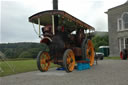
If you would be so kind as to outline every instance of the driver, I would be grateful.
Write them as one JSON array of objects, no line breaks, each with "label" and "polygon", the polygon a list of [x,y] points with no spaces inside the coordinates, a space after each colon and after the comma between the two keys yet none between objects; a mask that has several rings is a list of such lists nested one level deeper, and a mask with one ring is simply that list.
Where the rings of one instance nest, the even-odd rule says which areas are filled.
[{"label": "driver", "polygon": [[52,26],[50,25],[48,25],[42,28],[43,36],[46,37],[47,36],[48,37],[52,37]]}]

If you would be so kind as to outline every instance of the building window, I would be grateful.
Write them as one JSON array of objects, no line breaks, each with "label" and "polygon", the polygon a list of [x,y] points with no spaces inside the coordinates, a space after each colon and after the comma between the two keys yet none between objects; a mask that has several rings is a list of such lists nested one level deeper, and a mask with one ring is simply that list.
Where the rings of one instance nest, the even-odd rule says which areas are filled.
[{"label": "building window", "polygon": [[126,48],[127,50],[128,48],[128,38],[119,38],[119,47],[120,51],[121,51]]},{"label": "building window", "polygon": [[125,48],[128,49],[128,38],[125,38]]},{"label": "building window", "polygon": [[118,31],[122,30],[122,20],[120,19],[119,18],[117,24],[118,22]]},{"label": "building window", "polygon": [[117,21],[117,23],[118,27],[117,25],[118,31],[127,30],[128,30],[128,12],[124,12],[121,17],[121,19],[120,17]]},{"label": "building window", "polygon": [[128,13],[126,13],[123,15],[123,19],[124,29],[128,29]]},{"label": "building window", "polygon": [[119,42],[119,43],[120,50],[121,52],[124,47],[124,41],[122,37],[121,39],[120,37]]}]

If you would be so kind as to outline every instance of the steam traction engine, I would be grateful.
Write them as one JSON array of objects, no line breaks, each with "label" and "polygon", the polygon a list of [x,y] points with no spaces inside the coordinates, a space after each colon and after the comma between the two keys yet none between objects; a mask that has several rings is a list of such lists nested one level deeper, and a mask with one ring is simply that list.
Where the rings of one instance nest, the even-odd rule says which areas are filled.
[{"label": "steam traction engine", "polygon": [[[76,18],[64,11],[59,10],[55,9],[57,8],[55,4],[54,9],[55,10],[51,10],[40,12],[29,17],[29,22],[33,23],[34,24],[38,24],[39,26],[39,36],[41,39],[40,43],[46,44],[48,51],[44,50],[40,51],[37,57],[37,65],[39,70],[43,72],[48,71],[51,62],[54,62],[52,63],[60,65],[65,68],[66,72],[72,72],[74,69],[76,63],[89,63],[90,66],[92,66],[94,62],[94,56],[95,54],[93,46],[91,39],[91,33],[94,32],[94,28],[91,26],[87,24]],[[41,31],[42,29],[42,33],[41,35]]]}]

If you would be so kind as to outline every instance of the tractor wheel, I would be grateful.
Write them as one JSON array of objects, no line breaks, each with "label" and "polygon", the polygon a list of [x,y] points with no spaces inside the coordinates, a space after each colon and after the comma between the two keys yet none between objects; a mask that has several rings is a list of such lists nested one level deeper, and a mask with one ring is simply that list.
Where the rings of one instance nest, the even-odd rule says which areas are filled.
[{"label": "tractor wheel", "polygon": [[120,57],[123,61],[123,52],[121,51],[120,53]]},{"label": "tractor wheel", "polygon": [[74,70],[75,64],[75,57],[73,51],[71,49],[67,49],[64,53],[63,58],[63,65],[67,73],[68,72],[72,72]]},{"label": "tractor wheel", "polygon": [[120,53],[120,57],[122,60],[126,60],[127,58],[127,53],[126,49],[123,49]]},{"label": "tractor wheel", "polygon": [[40,51],[37,57],[37,65],[38,69],[42,72],[48,71],[48,70],[50,66],[50,57],[48,53],[49,52],[41,51]]},{"label": "tractor wheel", "polygon": [[82,56],[86,57],[85,58],[85,59],[89,59],[90,61],[90,65],[91,67],[94,63],[94,59],[95,53],[93,45],[91,40],[89,39],[85,39],[82,44]]}]

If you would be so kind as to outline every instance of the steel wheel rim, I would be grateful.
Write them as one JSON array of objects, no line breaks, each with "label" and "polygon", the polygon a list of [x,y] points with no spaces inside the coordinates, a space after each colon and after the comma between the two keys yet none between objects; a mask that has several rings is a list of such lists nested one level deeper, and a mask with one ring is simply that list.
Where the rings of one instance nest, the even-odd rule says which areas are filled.
[{"label": "steel wheel rim", "polygon": [[93,45],[91,40],[88,40],[86,52],[87,58],[90,59],[90,65],[91,67],[94,63],[94,57],[95,55]]},{"label": "steel wheel rim", "polygon": [[67,61],[67,66],[69,70],[69,71],[73,71],[74,70],[75,62],[75,57],[73,52],[71,51],[69,51],[67,55],[67,59],[66,63]]},{"label": "steel wheel rim", "polygon": [[47,71],[50,65],[50,61],[48,60],[50,60],[50,56],[49,56],[48,52],[43,52],[40,57],[40,64],[41,68],[43,71]]}]

